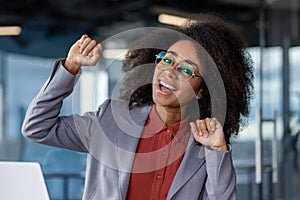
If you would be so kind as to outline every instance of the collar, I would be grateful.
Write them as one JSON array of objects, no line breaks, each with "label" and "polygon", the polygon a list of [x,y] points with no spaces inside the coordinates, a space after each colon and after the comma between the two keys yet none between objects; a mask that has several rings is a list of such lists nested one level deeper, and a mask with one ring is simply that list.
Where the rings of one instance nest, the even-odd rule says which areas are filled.
[{"label": "collar", "polygon": [[145,124],[146,136],[146,137],[150,137],[156,134],[163,132],[167,134],[172,134],[175,140],[180,140],[185,134],[186,136],[188,131],[189,133],[189,129],[188,122],[190,117],[188,116],[184,119],[181,121],[168,126],[162,120],[158,114],[156,109],[155,105],[153,105],[150,112],[147,120]]}]

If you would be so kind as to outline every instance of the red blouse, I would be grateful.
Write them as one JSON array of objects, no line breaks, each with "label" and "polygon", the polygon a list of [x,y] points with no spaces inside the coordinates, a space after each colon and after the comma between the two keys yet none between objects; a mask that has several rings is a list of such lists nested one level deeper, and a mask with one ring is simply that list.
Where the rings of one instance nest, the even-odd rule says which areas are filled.
[{"label": "red blouse", "polygon": [[132,200],[151,199],[153,200],[166,199],[169,189],[177,171],[183,158],[189,138],[188,118],[180,122],[167,126],[165,125],[158,115],[154,105],[145,124],[145,126],[141,138],[137,147],[136,153],[129,184],[127,196],[127,200]]}]

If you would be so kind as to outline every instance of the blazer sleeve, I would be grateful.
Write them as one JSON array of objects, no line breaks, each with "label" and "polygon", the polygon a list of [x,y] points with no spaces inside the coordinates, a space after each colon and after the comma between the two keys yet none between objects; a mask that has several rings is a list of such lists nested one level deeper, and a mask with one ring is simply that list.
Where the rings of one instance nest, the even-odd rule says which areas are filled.
[{"label": "blazer sleeve", "polygon": [[231,151],[231,146],[229,145],[229,151],[219,152],[215,151],[205,148],[206,160],[207,177],[203,199],[215,200],[220,199],[232,200],[237,199],[236,182],[236,175],[232,160]]},{"label": "blazer sleeve", "polygon": [[100,112],[88,113],[82,116],[75,115],[63,116],[59,116],[63,101],[66,97],[72,93],[74,85],[79,77],[80,73],[74,76],[67,71],[62,65],[59,59],[55,64],[51,75],[37,95],[32,101],[29,106],[26,113],[22,127],[22,134],[27,138],[39,143],[82,152],[87,152],[87,140],[89,132],[87,129],[93,127],[88,125],[92,122],[93,124],[97,123],[97,114]]}]

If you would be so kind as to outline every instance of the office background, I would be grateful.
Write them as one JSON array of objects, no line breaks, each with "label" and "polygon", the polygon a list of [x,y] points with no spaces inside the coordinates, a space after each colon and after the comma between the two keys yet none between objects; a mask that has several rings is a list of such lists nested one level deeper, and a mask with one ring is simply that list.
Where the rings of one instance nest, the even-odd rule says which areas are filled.
[{"label": "office background", "polygon": [[[248,126],[233,143],[234,164],[237,171],[237,183],[239,199],[276,199],[297,200],[300,195],[300,141],[299,137],[300,127],[300,58],[300,22],[299,18],[300,0],[189,0],[185,1],[173,0],[88,0],[43,1],[31,0],[1,1],[0,14],[0,34],[5,26],[15,26],[20,35],[0,35],[0,41],[0,160],[27,161],[39,161],[44,171],[51,199],[80,199],[83,189],[85,162],[85,154],[40,145],[24,140],[20,132],[23,119],[28,105],[50,74],[53,63],[58,58],[65,57],[69,48],[84,32],[100,41],[105,41],[119,33],[137,28],[148,27],[157,27],[168,28],[176,25],[164,20],[164,17],[185,17],[189,14],[205,11],[212,11],[220,16],[245,39],[254,62],[255,70],[255,96]],[[107,41],[104,47],[107,51],[102,61],[94,68],[83,68],[84,72],[73,94],[65,101],[61,114],[80,113],[95,109],[106,97],[111,97],[122,74],[120,70],[122,60],[116,57],[117,51],[123,51],[133,38],[125,37]],[[95,88],[90,91],[83,88]]]}]

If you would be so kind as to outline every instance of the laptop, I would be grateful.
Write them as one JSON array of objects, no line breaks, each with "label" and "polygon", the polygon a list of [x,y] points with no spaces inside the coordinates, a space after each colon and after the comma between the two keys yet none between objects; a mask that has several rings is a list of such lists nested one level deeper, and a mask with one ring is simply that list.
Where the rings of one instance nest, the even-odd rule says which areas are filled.
[{"label": "laptop", "polygon": [[44,178],[40,164],[36,162],[0,162],[0,199],[3,200],[49,200],[49,196]]}]

